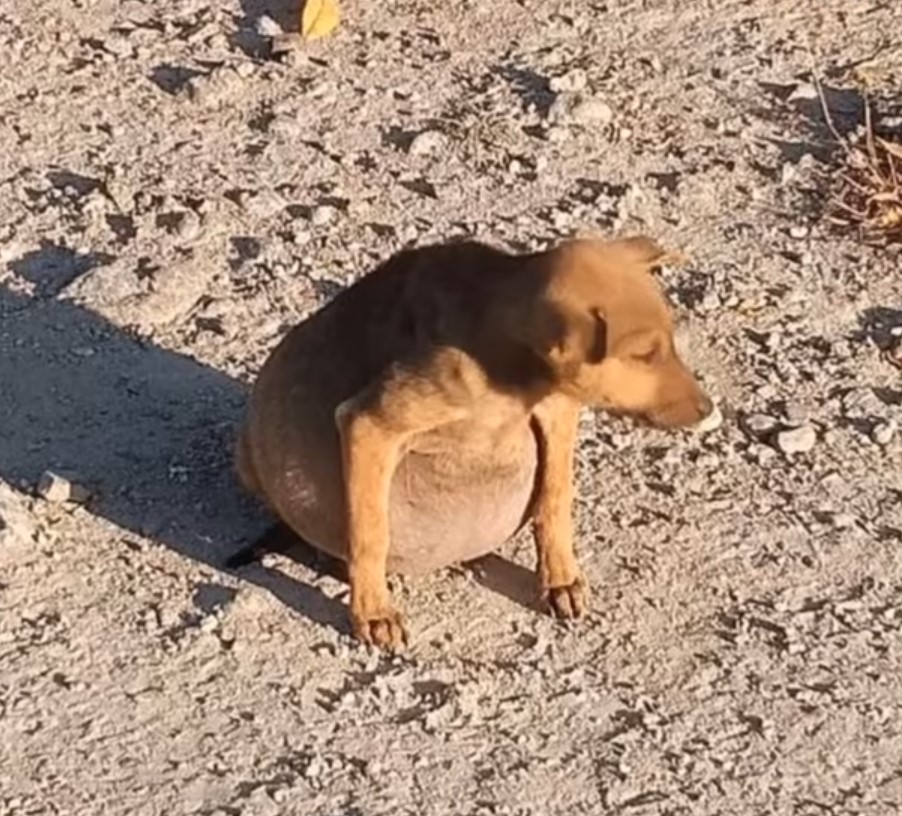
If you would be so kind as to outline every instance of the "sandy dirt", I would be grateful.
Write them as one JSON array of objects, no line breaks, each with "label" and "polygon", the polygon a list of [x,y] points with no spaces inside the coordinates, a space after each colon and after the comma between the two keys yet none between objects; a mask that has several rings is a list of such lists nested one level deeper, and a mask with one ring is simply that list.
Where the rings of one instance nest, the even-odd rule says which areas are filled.
[{"label": "sandy dirt", "polygon": [[[0,814],[430,816],[552,816],[556,814],[886,816],[902,809],[902,375],[882,356],[902,335],[901,254],[828,232],[819,210],[831,151],[809,70],[817,67],[839,131],[852,134],[862,121],[861,87],[870,87],[881,129],[902,131],[902,11],[895,0],[623,0],[345,1],[337,36],[272,59],[266,37],[295,14],[254,0],[0,0],[0,691]],[[345,586],[303,558],[274,557],[232,576],[216,565],[268,526],[268,518],[236,490],[228,450],[254,371],[284,331],[398,247],[470,234],[510,248],[537,247],[587,229],[607,234],[645,232],[692,255],[689,266],[662,272],[684,322],[691,360],[721,401],[727,420],[715,433],[668,435],[586,414],[579,457],[579,551],[594,592],[590,619],[567,628],[535,611],[528,539],[477,565],[395,585],[414,639],[406,657],[386,658],[358,648],[347,634]],[[93,494],[83,506],[40,495],[36,486],[49,469]]]}]

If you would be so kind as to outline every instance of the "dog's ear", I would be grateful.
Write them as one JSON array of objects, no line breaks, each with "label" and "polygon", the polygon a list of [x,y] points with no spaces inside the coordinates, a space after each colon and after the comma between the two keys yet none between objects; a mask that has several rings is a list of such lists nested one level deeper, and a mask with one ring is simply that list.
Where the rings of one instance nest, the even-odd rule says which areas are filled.
[{"label": "dog's ear", "polygon": [[681,251],[664,249],[655,240],[642,235],[612,241],[607,244],[607,248],[616,252],[620,252],[630,261],[650,269],[650,268],[666,264],[679,265],[686,263],[689,259]]},{"label": "dog's ear", "polygon": [[535,309],[525,333],[528,344],[537,355],[548,363],[552,369],[564,376],[569,372],[574,372],[582,364],[599,363],[607,354],[607,327],[603,315],[597,310],[581,309],[551,301],[542,301]]}]

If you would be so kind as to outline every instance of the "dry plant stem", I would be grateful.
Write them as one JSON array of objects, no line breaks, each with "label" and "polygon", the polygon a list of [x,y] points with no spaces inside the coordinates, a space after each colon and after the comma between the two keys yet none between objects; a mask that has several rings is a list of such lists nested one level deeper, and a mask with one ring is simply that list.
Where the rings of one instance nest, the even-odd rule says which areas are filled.
[{"label": "dry plant stem", "polygon": [[840,227],[856,229],[863,240],[873,241],[902,240],[902,189],[899,184],[900,170],[896,162],[902,158],[902,146],[875,136],[873,118],[869,101],[865,98],[865,124],[864,145],[855,144],[840,135],[828,107],[821,83],[816,74],[812,73],[825,120],[834,139],[843,150],[846,157],[845,166],[838,171],[829,204],[833,212],[829,216],[829,221]]}]

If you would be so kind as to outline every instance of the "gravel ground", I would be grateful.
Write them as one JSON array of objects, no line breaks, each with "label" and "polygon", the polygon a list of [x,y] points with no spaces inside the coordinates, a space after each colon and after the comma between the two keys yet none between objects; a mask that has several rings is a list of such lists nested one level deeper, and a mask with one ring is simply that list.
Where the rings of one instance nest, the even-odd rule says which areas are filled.
[{"label": "gravel ground", "polygon": [[[870,88],[882,129],[902,128],[900,15],[894,0],[690,0],[449,0],[343,0],[344,22],[334,37],[271,58],[266,39],[293,11],[247,0],[208,4],[193,0],[6,0],[0,13],[0,493],[0,814],[428,816],[622,814],[641,816],[890,814],[902,811],[902,435],[902,379],[882,353],[902,339],[901,254],[826,232],[820,206],[831,152],[810,70],[816,66],[839,131],[852,133],[862,120],[861,86]],[[668,435],[587,414],[580,452],[579,550],[595,592],[590,619],[571,629],[539,615],[531,605],[530,544],[522,540],[479,565],[397,585],[415,640],[406,657],[381,657],[354,646],[343,618],[347,587],[301,561],[275,556],[235,577],[215,566],[268,523],[237,490],[229,469],[229,444],[253,374],[284,330],[400,246],[467,234],[520,249],[583,231],[646,232],[692,256],[687,268],[663,271],[685,323],[691,358],[721,401],[727,421],[709,436]]]}]

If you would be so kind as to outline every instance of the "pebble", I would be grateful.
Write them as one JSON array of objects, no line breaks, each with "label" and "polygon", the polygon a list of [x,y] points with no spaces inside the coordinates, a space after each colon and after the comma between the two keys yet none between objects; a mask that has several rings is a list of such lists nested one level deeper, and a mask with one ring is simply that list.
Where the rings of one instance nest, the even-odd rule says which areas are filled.
[{"label": "pebble", "polygon": [[854,515],[847,513],[837,513],[832,515],[831,520],[834,528],[841,530],[853,527],[856,523],[856,518]]},{"label": "pebble", "polygon": [[255,65],[249,61],[238,63],[235,67],[235,72],[240,78],[246,79],[250,77],[255,73],[256,69]]},{"label": "pebble", "polygon": [[715,405],[712,411],[692,428],[698,433],[704,434],[712,432],[716,430],[722,426],[724,419],[723,415],[719,407]]},{"label": "pebble", "polygon": [[322,205],[315,208],[311,214],[310,221],[312,225],[319,227],[325,226],[331,223],[336,219],[338,212],[334,207],[327,205]]},{"label": "pebble", "polygon": [[772,417],[765,414],[756,413],[746,417],[743,422],[744,427],[751,433],[757,436],[763,436],[768,434],[775,430],[777,426],[776,420]]},{"label": "pebble", "polygon": [[777,455],[776,451],[769,447],[763,445],[755,446],[754,455],[760,465],[766,465],[773,461]]},{"label": "pebble", "polygon": [[435,130],[428,130],[417,134],[411,142],[408,151],[410,155],[417,156],[426,156],[438,154],[446,148],[447,144],[447,139],[445,135],[439,131]]},{"label": "pebble", "polygon": [[897,430],[896,423],[892,421],[879,423],[873,430],[871,435],[874,442],[882,446],[889,445],[895,435]]},{"label": "pebble", "polygon": [[789,228],[790,237],[797,240],[800,240],[808,237],[810,231],[808,227],[803,225],[796,225]]},{"label": "pebble", "polygon": [[193,210],[185,210],[177,225],[175,232],[180,239],[187,241],[192,241],[200,236],[202,228],[201,219]]},{"label": "pebble", "polygon": [[798,427],[782,431],[777,434],[776,441],[778,448],[784,453],[790,455],[805,453],[809,451],[815,446],[817,439],[816,431],[812,426],[807,424]]},{"label": "pebble", "polygon": [[49,470],[43,473],[39,480],[37,487],[38,494],[48,501],[55,503],[85,503],[90,497],[90,492],[84,487],[71,479]]},{"label": "pebble", "polygon": [[261,15],[256,22],[255,26],[257,33],[261,36],[271,38],[275,38],[284,34],[282,27],[278,22],[268,15]]},{"label": "pebble", "polygon": [[549,88],[553,93],[572,92],[577,92],[585,89],[587,85],[588,80],[586,72],[581,69],[575,69],[561,76],[550,79],[549,84]]},{"label": "pebble", "polygon": [[581,99],[575,104],[571,111],[571,116],[574,121],[580,124],[587,125],[605,125],[609,124],[613,121],[614,115],[612,108],[602,100],[590,97]]}]

